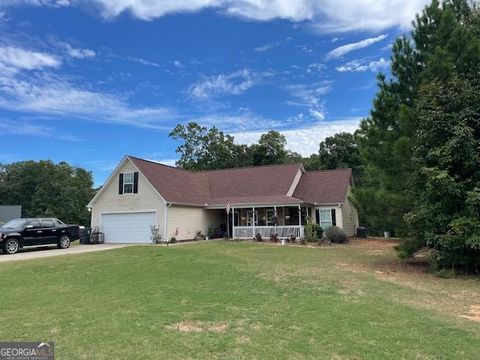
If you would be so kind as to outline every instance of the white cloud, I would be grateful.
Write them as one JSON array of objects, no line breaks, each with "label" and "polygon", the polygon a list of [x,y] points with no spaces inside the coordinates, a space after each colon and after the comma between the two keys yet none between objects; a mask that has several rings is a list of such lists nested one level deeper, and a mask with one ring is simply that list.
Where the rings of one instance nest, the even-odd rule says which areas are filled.
[{"label": "white cloud", "polygon": [[287,101],[287,104],[306,108],[311,116],[318,120],[325,120],[326,114],[323,96],[331,90],[332,83],[329,80],[317,83],[310,84],[290,85],[284,88],[293,96],[294,100]]},{"label": "white cloud", "polygon": [[84,58],[92,58],[96,56],[96,52],[90,49],[78,48],[74,47],[70,44],[68,43],[62,42],[58,44],[64,48],[68,55],[73,58],[83,59]]},{"label": "white cloud", "polygon": [[102,16],[109,19],[114,18],[123,13],[127,12],[140,19],[148,21],[173,13],[194,12],[212,8],[226,14],[255,20],[266,21],[274,19],[284,19],[296,22],[307,21],[317,30],[323,32],[341,32],[359,30],[377,31],[393,27],[409,28],[414,16],[431,0],[282,0],[187,0],[177,1],[127,0],[3,0],[0,6],[30,5],[63,6],[74,5],[82,6],[89,4],[98,8]]},{"label": "white cloud", "polygon": [[337,72],[363,72],[368,71],[377,72],[385,69],[390,66],[390,61],[383,58],[383,57],[378,60],[372,61],[366,61],[361,59],[359,60],[354,60],[347,63],[343,65],[336,67]]},{"label": "white cloud", "polygon": [[148,157],[145,157],[147,160],[161,164],[171,166],[176,166],[176,161],[179,159],[153,159],[147,156]]},{"label": "white cloud", "polygon": [[253,49],[253,51],[258,52],[264,52],[270,50],[279,46],[283,44],[283,43],[287,43],[293,40],[293,38],[291,37],[284,38],[284,39],[259,46]]},{"label": "white cloud", "polygon": [[175,60],[174,62],[173,60],[173,65],[177,68],[182,69],[180,68],[185,68],[185,65],[181,62],[177,60]]},{"label": "white cloud", "polygon": [[192,120],[204,126],[210,127],[215,126],[229,133],[231,132],[246,131],[255,131],[253,130],[264,131],[273,128],[280,128],[290,126],[298,126],[304,122],[304,118],[303,114],[285,119],[278,120],[266,118],[254,113],[250,109],[244,108],[240,108],[239,110],[231,114],[218,114],[218,113],[196,117]]},{"label": "white cloud", "polygon": [[271,43],[267,44],[260,46],[254,48],[253,51],[258,52],[264,52],[272,49],[279,45],[277,44],[279,43]]},{"label": "white cloud", "polygon": [[[319,144],[322,141],[327,137],[339,132],[347,132],[354,133],[358,128],[362,118],[358,117],[339,120],[322,122],[306,127],[284,130],[279,130],[279,132],[285,136],[287,140],[287,148],[300,154],[303,156],[307,156],[318,152]],[[238,132],[231,134],[234,136],[237,143],[246,144],[252,144],[256,142],[265,131],[247,131],[245,132]]]},{"label": "white cloud", "polygon": [[41,69],[47,67],[57,67],[61,65],[60,59],[50,54],[27,50],[13,46],[0,46],[0,64],[2,64],[6,67],[11,67],[17,69],[24,69],[28,70]]},{"label": "white cloud", "polygon": [[130,61],[139,63],[147,66],[160,67],[161,65],[155,62],[154,62],[141,58],[131,57],[129,56],[125,58]]},{"label": "white cloud", "polygon": [[34,124],[28,122],[12,121],[0,119],[0,135],[7,134],[18,135],[31,136],[35,136],[49,138],[53,138],[61,140],[70,141],[80,141],[78,138],[72,135],[62,133],[52,128]]},{"label": "white cloud", "polygon": [[324,72],[326,69],[327,68],[325,64],[319,63],[313,63],[309,64],[306,71],[307,71],[307,73],[317,72],[320,73]]},{"label": "white cloud", "polygon": [[376,37],[370,38],[365,39],[357,42],[344,45],[338,47],[334,49],[326,54],[326,58],[327,60],[341,57],[346,54],[350,52],[364,48],[383,40],[388,36],[385,33]]},{"label": "white cloud", "polygon": [[47,72],[39,73],[26,73],[19,71],[0,72],[0,108],[21,112],[64,117],[75,117],[93,121],[124,124],[142,127],[155,128],[163,128],[162,122],[173,117],[173,112],[164,107],[133,107],[129,105],[127,98],[112,93],[90,90],[76,86],[67,79]]},{"label": "white cloud", "polygon": [[239,95],[245,92],[256,84],[255,74],[253,74],[249,69],[245,69],[229,74],[221,74],[207,77],[201,81],[194,84],[189,87],[189,94],[194,98],[199,99],[206,99],[217,96],[221,96],[226,94],[235,95]]}]

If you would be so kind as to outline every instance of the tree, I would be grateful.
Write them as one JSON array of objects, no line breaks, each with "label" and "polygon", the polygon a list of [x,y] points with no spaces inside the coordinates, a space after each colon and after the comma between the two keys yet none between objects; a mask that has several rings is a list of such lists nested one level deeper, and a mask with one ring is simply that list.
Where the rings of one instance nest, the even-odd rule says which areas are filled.
[{"label": "tree", "polygon": [[0,204],[9,204],[22,205],[22,215],[26,217],[57,217],[66,222],[86,225],[90,224],[90,215],[86,206],[94,195],[92,175],[84,169],[73,167],[64,162],[56,164],[51,161],[24,161],[0,166]]},{"label": "tree", "polygon": [[415,165],[414,178],[414,206],[406,218],[416,243],[411,251],[426,245],[436,250],[435,265],[439,267],[450,267],[459,266],[476,271],[480,271],[480,220],[479,216],[480,202],[480,105],[478,101],[478,95],[480,91],[480,34],[477,26],[480,18],[479,8],[468,7],[466,2],[456,1],[444,4],[442,9],[438,8],[431,11],[435,16],[435,22],[430,21],[426,12],[419,19],[419,31],[428,25],[435,24],[438,36],[434,37],[434,44],[426,40],[426,36],[417,36],[419,42],[425,39],[424,48],[431,49],[426,62],[415,106],[418,122],[417,139],[413,154],[413,160]]},{"label": "tree", "polygon": [[357,185],[361,184],[363,169],[362,160],[357,142],[353,134],[345,132],[341,132],[327,138],[320,143],[318,158],[320,169],[351,168]]},{"label": "tree", "polygon": [[263,165],[280,164],[285,163],[288,153],[285,147],[287,143],[285,136],[276,131],[272,130],[265,134],[262,134],[259,140],[258,144],[252,145],[253,165]]},{"label": "tree", "polygon": [[439,266],[462,265],[468,267],[478,263],[480,243],[480,225],[472,214],[476,214],[479,184],[478,159],[480,130],[478,98],[480,65],[480,51],[479,8],[465,0],[452,0],[441,3],[435,0],[415,20],[411,39],[404,37],[397,40],[393,48],[392,63],[392,78],[388,81],[384,75],[379,75],[379,88],[370,117],[362,122],[358,137],[361,154],[365,161],[366,171],[365,186],[354,190],[355,200],[361,211],[366,211],[374,226],[402,234],[408,234],[415,243],[399,247],[410,254],[420,247],[427,246],[435,249]]},{"label": "tree", "polygon": [[215,127],[208,129],[193,122],[191,122],[186,125],[178,124],[169,135],[172,139],[184,141],[177,148],[176,152],[181,154],[181,158],[177,161],[177,165],[185,169],[192,170],[198,170],[221,169],[248,165],[251,161],[251,156],[247,146],[235,144],[233,136],[226,135]]}]

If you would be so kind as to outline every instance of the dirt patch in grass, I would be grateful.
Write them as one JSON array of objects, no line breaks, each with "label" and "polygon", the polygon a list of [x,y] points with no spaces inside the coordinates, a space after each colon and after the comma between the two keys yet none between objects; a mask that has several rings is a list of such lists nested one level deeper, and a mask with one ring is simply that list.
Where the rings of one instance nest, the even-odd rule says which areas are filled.
[{"label": "dirt patch in grass", "polygon": [[475,304],[477,305],[471,305],[469,312],[467,315],[460,315],[464,318],[472,321],[479,322],[480,322],[480,304]]},{"label": "dirt patch in grass", "polygon": [[175,323],[167,326],[167,330],[182,332],[201,332],[206,331],[219,333],[224,332],[229,328],[228,324],[224,322],[212,322],[190,321],[180,321],[182,322]]}]

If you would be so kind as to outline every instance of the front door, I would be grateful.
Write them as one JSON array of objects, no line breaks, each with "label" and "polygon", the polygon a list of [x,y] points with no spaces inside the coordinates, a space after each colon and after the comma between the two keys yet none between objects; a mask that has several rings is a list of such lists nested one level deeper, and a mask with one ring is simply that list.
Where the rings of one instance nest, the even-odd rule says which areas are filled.
[{"label": "front door", "polygon": [[26,246],[30,246],[39,244],[43,237],[43,233],[40,221],[38,220],[31,220],[26,226],[23,237],[23,245]]},{"label": "front door", "polygon": [[275,213],[274,209],[267,209],[266,212],[266,224],[267,226],[271,226],[275,225],[275,220],[274,222],[275,217]]},{"label": "front door", "polygon": [[258,213],[259,212],[250,210],[248,211],[247,212],[247,226],[252,227],[254,224],[254,222],[256,227],[258,224]]}]

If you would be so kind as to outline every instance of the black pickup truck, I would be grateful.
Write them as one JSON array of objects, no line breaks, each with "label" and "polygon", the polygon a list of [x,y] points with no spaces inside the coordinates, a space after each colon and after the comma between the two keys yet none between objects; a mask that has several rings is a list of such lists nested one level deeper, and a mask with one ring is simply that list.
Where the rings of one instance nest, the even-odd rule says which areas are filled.
[{"label": "black pickup truck", "polygon": [[58,248],[65,249],[69,247],[71,241],[79,239],[79,227],[66,224],[59,220],[54,218],[24,218],[12,220],[0,227],[0,248],[7,254],[13,254],[19,251],[22,247],[27,246],[57,245]]}]

